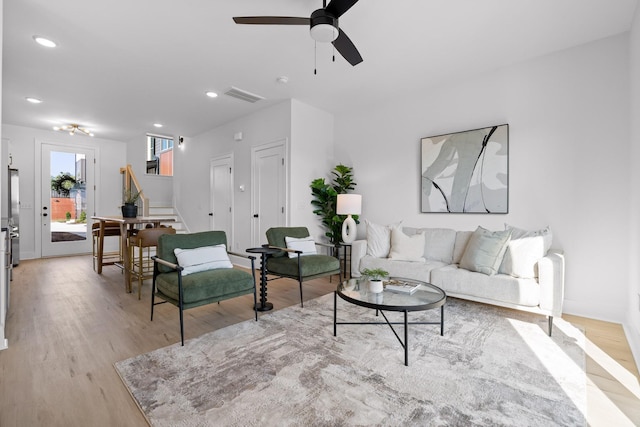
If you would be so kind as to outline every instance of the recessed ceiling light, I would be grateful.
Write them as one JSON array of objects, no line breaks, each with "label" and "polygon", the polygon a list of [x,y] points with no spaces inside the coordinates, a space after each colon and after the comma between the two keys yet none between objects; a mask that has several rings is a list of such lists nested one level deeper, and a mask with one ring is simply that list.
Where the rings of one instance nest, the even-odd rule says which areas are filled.
[{"label": "recessed ceiling light", "polygon": [[43,101],[37,98],[31,97],[27,97],[24,99],[29,102],[34,104],[38,104],[43,102]]},{"label": "recessed ceiling light", "polygon": [[215,98],[219,96],[218,95],[216,92],[211,91],[207,91],[206,94],[207,96],[211,98]]},{"label": "recessed ceiling light", "polygon": [[33,38],[37,43],[43,46],[51,48],[58,46],[55,42],[42,36],[34,35]]},{"label": "recessed ceiling light", "polygon": [[159,128],[163,127],[163,125],[159,123],[154,123],[153,126],[157,128]]}]

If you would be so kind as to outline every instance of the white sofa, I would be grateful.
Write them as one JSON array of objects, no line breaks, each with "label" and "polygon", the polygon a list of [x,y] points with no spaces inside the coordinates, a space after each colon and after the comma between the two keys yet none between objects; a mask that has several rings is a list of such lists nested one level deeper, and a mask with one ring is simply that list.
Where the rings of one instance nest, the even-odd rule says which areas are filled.
[{"label": "white sofa", "polygon": [[[561,251],[549,248],[551,236],[550,232],[545,237],[547,246],[539,259],[509,259],[509,263],[529,262],[533,269],[531,275],[523,274],[520,278],[503,272],[510,269],[505,267],[506,260],[501,260],[499,273],[490,275],[461,268],[460,264],[473,231],[459,231],[441,228],[425,228],[397,227],[407,236],[413,236],[421,232],[424,236],[424,251],[421,258],[411,261],[393,259],[394,251],[390,242],[390,252],[387,256],[377,248],[378,253],[368,248],[368,240],[356,240],[351,246],[351,271],[353,277],[360,277],[362,269],[371,268],[381,268],[387,271],[390,276],[418,280],[434,284],[444,290],[448,296],[516,309],[548,316],[548,330],[551,335],[554,316],[560,316],[562,312],[564,285],[564,257]],[[517,248],[524,240],[512,239],[508,244],[516,248],[503,257],[523,257],[523,251]],[[368,232],[372,227],[368,224],[367,239],[378,240],[374,245],[380,245],[380,236]],[[539,236],[541,232],[530,232],[524,237]],[[389,225],[389,233],[394,229]],[[520,229],[520,238],[524,232]]]}]

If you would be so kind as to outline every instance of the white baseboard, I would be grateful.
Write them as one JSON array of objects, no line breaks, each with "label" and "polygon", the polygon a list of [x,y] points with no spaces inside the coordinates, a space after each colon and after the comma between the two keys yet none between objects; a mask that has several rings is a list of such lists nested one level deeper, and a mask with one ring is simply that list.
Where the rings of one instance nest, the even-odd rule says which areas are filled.
[{"label": "white baseboard", "polygon": [[640,371],[640,330],[636,327],[634,327],[631,321],[630,316],[628,316],[626,321],[623,324],[623,328],[633,356],[637,367]]},{"label": "white baseboard", "polygon": [[602,303],[595,305],[565,299],[563,303],[563,313],[599,320],[616,323],[623,324],[625,320],[618,306],[611,304]]}]

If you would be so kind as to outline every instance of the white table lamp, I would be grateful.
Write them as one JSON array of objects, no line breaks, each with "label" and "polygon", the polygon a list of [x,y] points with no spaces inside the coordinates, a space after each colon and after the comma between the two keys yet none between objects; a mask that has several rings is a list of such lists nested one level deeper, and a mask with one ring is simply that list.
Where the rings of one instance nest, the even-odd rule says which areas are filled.
[{"label": "white table lamp", "polygon": [[357,215],[361,214],[361,202],[362,196],[358,194],[339,194],[337,197],[337,202],[336,213],[339,215],[348,215],[344,221],[342,227],[342,241],[345,243],[352,243],[356,237],[356,224],[351,215]]}]

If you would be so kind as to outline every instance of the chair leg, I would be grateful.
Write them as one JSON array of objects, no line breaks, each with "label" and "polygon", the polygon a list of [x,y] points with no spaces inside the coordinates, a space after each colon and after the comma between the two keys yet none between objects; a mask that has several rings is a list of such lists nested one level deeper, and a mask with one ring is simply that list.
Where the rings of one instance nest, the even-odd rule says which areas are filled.
[{"label": "chair leg", "polygon": [[300,293],[301,303],[301,307],[303,307],[303,295],[302,282],[300,279],[299,283]]},{"label": "chair leg", "polygon": [[258,321],[258,317],[257,302],[257,291],[254,284],[254,294],[253,292],[254,300],[254,306],[255,320]]},{"label": "chair leg", "polygon": [[552,336],[553,320],[553,316],[548,316],[548,333],[550,337]]},{"label": "chair leg", "polygon": [[184,308],[180,307],[179,308],[180,325],[181,339],[182,346],[184,346],[184,328],[183,313],[183,309]]}]

